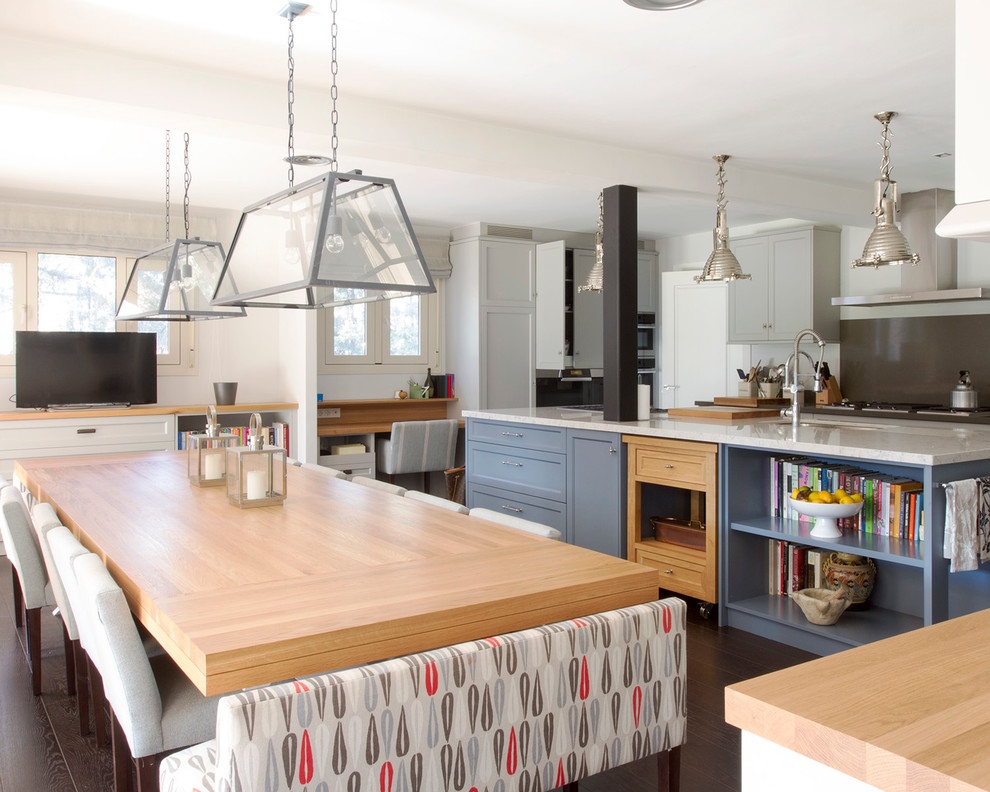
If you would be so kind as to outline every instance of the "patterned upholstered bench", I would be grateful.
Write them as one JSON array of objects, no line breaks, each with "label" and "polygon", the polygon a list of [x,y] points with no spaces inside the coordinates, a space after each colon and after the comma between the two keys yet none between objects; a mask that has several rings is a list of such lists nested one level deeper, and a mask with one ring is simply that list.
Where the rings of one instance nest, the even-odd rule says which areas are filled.
[{"label": "patterned upholstered bench", "polygon": [[450,790],[547,790],[559,787],[574,789],[579,779],[656,753],[662,789],[677,789],[680,745],[686,740],[685,603],[672,598],[234,694],[220,700],[215,739],[167,756],[160,767],[161,792],[299,790],[314,792],[436,792]]}]

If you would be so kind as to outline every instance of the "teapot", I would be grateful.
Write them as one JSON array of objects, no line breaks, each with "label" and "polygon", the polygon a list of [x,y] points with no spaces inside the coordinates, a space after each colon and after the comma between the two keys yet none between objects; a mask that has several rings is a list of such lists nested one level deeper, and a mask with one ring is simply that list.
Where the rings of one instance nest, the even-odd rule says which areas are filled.
[{"label": "teapot", "polygon": [[974,409],[978,407],[978,395],[970,380],[970,374],[968,370],[961,370],[959,381],[953,389],[951,393],[951,407],[955,409]]}]

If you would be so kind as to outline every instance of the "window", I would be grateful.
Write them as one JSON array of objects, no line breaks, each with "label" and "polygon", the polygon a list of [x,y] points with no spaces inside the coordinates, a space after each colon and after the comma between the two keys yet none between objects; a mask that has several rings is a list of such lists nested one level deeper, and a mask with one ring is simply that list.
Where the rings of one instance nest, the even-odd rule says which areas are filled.
[{"label": "window", "polygon": [[[439,348],[438,294],[417,294],[391,300],[354,304],[329,308],[324,313],[324,366],[374,366],[376,371],[380,371],[382,366],[388,366],[395,370],[410,370],[428,366],[439,367]],[[358,297],[364,293],[357,290],[337,289],[334,293],[338,299]]]},{"label": "window", "polygon": [[113,332],[125,330],[156,333],[160,374],[179,373],[183,349],[191,350],[194,330],[169,322],[116,322],[116,304],[134,260],[111,255],[54,253],[30,251],[0,251],[0,367],[11,367],[4,374],[12,377],[14,361],[14,335],[16,330]]}]

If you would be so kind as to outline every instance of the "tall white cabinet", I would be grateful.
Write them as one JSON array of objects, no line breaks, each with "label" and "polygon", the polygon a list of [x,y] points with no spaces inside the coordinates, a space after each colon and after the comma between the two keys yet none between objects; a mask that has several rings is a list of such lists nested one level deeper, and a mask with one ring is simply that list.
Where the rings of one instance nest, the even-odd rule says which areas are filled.
[{"label": "tall white cabinet", "polygon": [[455,376],[455,390],[459,409],[498,409],[535,406],[536,332],[536,243],[530,240],[479,236],[452,241],[450,248],[452,274],[446,285],[447,320],[445,331],[445,368]]}]

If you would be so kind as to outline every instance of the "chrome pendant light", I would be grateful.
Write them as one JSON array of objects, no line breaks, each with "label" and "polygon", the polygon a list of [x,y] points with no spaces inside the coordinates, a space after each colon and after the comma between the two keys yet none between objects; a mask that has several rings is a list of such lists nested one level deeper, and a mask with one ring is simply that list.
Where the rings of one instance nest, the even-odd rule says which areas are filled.
[{"label": "chrome pendant light", "polygon": [[907,240],[896,225],[896,215],[899,203],[896,182],[890,179],[889,140],[889,123],[898,114],[891,111],[884,111],[874,116],[883,126],[880,144],[882,151],[881,169],[880,178],[875,181],[875,203],[873,213],[876,219],[876,225],[866,243],[862,256],[851,263],[853,267],[878,267],[887,265],[916,264],[920,261],[919,255],[913,252]]},{"label": "chrome pendant light", "polygon": [[728,245],[728,228],[726,218],[726,208],[727,202],[724,196],[725,177],[724,164],[730,157],[723,154],[712,157],[718,164],[717,182],[718,188],[716,199],[716,225],[713,231],[713,251],[708,258],[701,274],[693,279],[697,282],[714,282],[750,279],[751,275],[743,273],[741,266]]},{"label": "chrome pendant light", "polygon": [[578,292],[585,292],[602,293],[603,287],[603,192],[600,192],[598,198],[599,213],[595,241],[595,261],[589,273],[585,284],[578,287]]},{"label": "chrome pendant light", "polygon": [[189,237],[189,189],[191,182],[189,163],[189,133],[184,133],[184,196],[183,207],[185,238],[169,242],[170,184],[170,131],[166,129],[166,191],[165,212],[166,244],[138,256],[129,275],[116,315],[117,320],[192,321],[246,316],[244,307],[225,307],[210,305],[219,281],[225,258],[222,244]]},{"label": "chrome pendant light", "polygon": [[293,184],[293,164],[301,164],[292,151],[292,21],[308,7],[298,5],[282,12],[289,20],[289,189],[244,209],[213,300],[214,305],[289,308],[315,308],[381,300],[437,291],[395,185],[392,179],[366,176],[359,171],[339,173],[337,155],[337,0],[331,0],[332,148],[331,171],[297,186]]}]

